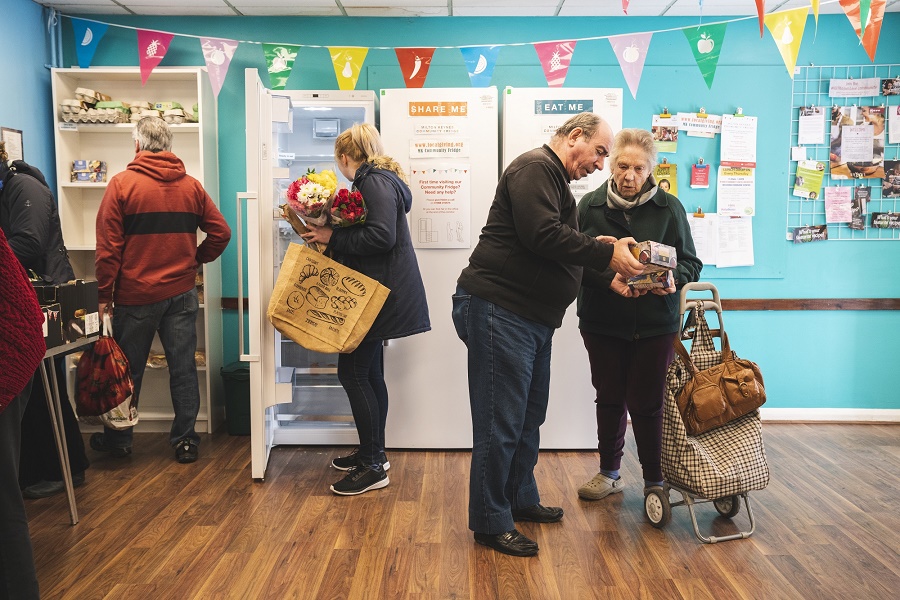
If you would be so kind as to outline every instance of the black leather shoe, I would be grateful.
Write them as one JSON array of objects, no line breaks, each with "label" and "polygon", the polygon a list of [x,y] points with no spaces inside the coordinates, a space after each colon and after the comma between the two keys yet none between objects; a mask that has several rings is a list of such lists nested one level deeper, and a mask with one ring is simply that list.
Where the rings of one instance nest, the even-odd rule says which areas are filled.
[{"label": "black leather shoe", "polygon": [[562,508],[558,507],[546,507],[540,504],[536,504],[529,507],[518,509],[513,509],[512,514],[514,521],[528,521],[542,523],[550,523],[560,521],[563,517],[564,513]]},{"label": "black leather shoe", "polygon": [[522,534],[515,529],[503,533],[494,535],[490,534],[474,533],[474,538],[477,543],[487,546],[502,553],[515,556],[532,556],[538,553],[538,544]]}]

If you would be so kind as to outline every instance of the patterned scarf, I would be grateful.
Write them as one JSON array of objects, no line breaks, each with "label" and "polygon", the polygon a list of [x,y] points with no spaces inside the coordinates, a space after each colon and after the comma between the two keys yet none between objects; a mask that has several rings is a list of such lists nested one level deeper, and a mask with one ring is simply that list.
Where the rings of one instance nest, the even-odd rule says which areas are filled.
[{"label": "patterned scarf", "polygon": [[619,195],[617,186],[614,179],[610,176],[607,194],[607,203],[610,208],[624,211],[628,211],[647,202],[657,193],[658,189],[657,182],[651,173],[642,188],[642,192],[629,199],[626,199]]}]

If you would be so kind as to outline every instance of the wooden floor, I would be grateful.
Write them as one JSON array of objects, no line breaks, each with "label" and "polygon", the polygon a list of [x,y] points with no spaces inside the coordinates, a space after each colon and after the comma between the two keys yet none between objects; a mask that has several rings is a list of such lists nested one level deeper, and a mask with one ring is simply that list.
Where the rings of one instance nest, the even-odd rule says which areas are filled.
[{"label": "wooden floor", "polygon": [[[537,558],[512,558],[474,544],[466,517],[469,452],[390,451],[390,486],[358,497],[335,497],[327,487],[340,477],[328,462],[342,447],[286,447],[274,449],[265,483],[251,481],[249,438],[218,435],[205,438],[199,463],[177,465],[163,434],[137,434],[133,458],[117,460],[88,451],[93,462],[85,486],[75,489],[81,522],[71,527],[64,495],[27,502],[42,598],[227,599],[286,598],[535,599],[644,598],[655,599],[880,599],[897,598],[900,584],[900,425],[765,425],[764,434],[772,476],[768,489],[750,494],[757,527],[752,538],[706,546],[694,536],[687,507],[675,507],[670,525],[658,531],[644,521],[640,476],[630,432],[623,471],[629,485],[623,493],[595,503],[578,500],[575,489],[596,472],[596,454],[589,452],[542,452],[536,472],[544,504],[562,506],[566,517],[556,525],[520,524],[521,530],[541,544]],[[748,526],[745,512],[728,522],[708,504],[697,507],[701,529],[721,535]]]}]

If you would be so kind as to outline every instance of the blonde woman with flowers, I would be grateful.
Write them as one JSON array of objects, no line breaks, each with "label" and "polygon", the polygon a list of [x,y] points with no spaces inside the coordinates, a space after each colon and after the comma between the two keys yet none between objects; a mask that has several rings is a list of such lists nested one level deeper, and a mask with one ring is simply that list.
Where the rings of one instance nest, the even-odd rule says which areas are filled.
[{"label": "blonde woman with flowers", "polygon": [[412,195],[406,176],[398,163],[385,154],[378,130],[370,124],[356,124],[340,134],[335,143],[335,160],[340,171],[361,195],[368,211],[365,220],[348,227],[321,226],[309,222],[309,231],[302,236],[307,243],[327,244],[327,252],[347,266],[377,280],[392,291],[364,340],[352,353],[338,355],[338,376],[348,396],[360,440],[360,446],[348,455],[333,459],[332,466],[346,472],[346,476],[329,488],[337,495],[355,495],[387,486],[390,482],[386,472],[390,467],[385,452],[385,426],[388,408],[388,391],[384,380],[383,357],[383,341],[407,336],[431,330],[425,292],[412,243],[406,216],[412,206]]}]

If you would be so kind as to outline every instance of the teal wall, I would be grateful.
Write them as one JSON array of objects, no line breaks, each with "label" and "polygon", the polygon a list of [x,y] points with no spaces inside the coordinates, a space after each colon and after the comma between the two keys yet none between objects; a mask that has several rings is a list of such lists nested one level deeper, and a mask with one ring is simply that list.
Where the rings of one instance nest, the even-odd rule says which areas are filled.
[{"label": "teal wall", "polygon": [[[650,115],[666,107],[673,111],[695,111],[701,107],[714,114],[732,112],[740,105],[746,114],[759,116],[757,194],[757,214],[754,220],[755,267],[704,271],[703,277],[716,283],[724,298],[896,298],[900,293],[900,279],[888,275],[900,255],[897,241],[828,242],[794,246],[784,240],[788,183],[791,80],[767,31],[761,40],[756,19],[729,23],[714,84],[707,89],[681,30],[654,34],[637,100],[632,100],[607,40],[578,41],[566,87],[621,87],[625,89],[624,124],[630,127],[649,127]],[[900,395],[887,377],[900,355],[900,314],[896,311],[836,311],[730,312],[724,317],[735,350],[759,363],[766,378],[770,408],[900,408]],[[492,84],[497,86],[542,87],[546,83],[531,42],[668,29],[691,25],[695,20],[678,18],[437,18],[383,19],[323,18],[180,18],[96,16],[102,22],[190,35],[312,45],[397,46],[451,46],[526,42],[501,49]],[[220,206],[231,224],[235,223],[234,196],[245,189],[244,68],[257,68],[266,81],[265,64],[259,44],[240,44],[219,99]],[[817,36],[809,16],[798,65],[871,64],[844,16],[820,16]],[[301,48],[288,89],[336,89],[336,82],[326,48]],[[93,65],[137,65],[136,31],[111,26],[100,44]],[[361,90],[403,86],[393,50],[370,50],[358,86]],[[438,48],[427,81],[427,87],[466,87],[471,84],[457,48]],[[718,140],[685,139],[673,159],[684,173],[698,156],[717,163]],[[198,39],[176,36],[162,66],[203,65]],[[900,64],[900,46],[890,35],[900,27],[900,13],[887,14],[875,63]],[[230,246],[223,258],[223,296],[237,296],[235,245]],[[238,357],[236,314],[226,310],[224,362]],[[714,207],[713,191],[689,190],[683,182],[682,199],[689,206]],[[65,67],[76,64],[71,25],[65,17],[62,22]],[[53,145],[47,109],[46,117],[44,151]],[[32,45],[42,45],[43,30],[26,34]],[[48,90],[41,88],[32,101],[47,102]],[[32,5],[28,0],[12,0],[17,6]]]}]

